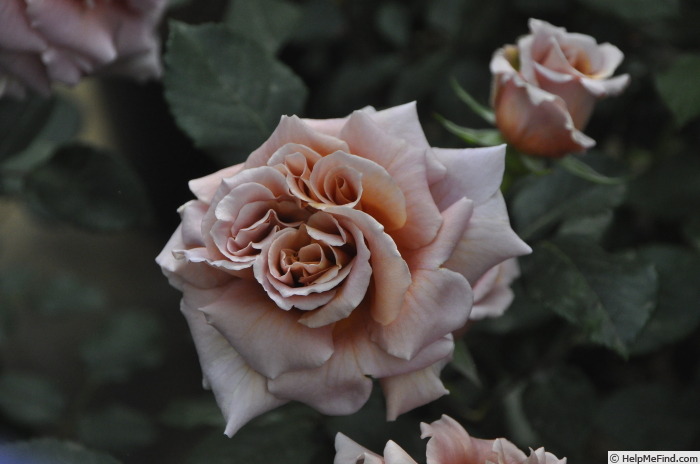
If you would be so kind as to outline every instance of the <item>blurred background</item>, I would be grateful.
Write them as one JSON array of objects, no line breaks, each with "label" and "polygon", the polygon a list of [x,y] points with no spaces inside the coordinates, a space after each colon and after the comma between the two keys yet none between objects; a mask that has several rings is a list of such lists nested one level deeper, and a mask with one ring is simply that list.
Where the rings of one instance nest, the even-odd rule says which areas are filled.
[{"label": "blurred background", "polygon": [[[162,26],[166,69],[164,82],[139,83],[95,76],[50,98],[0,102],[0,446],[30,446],[75,457],[83,450],[99,462],[274,462],[295,463],[332,462],[334,434],[339,431],[379,453],[391,438],[419,459],[424,453],[418,424],[451,414],[476,438],[507,437],[523,448],[542,446],[570,462],[602,462],[607,450],[700,450],[700,173],[700,3],[694,0],[489,0],[346,0],[182,1],[172,2]],[[595,185],[554,167],[548,178],[528,173],[516,157],[510,157],[504,187],[515,229],[536,249],[532,257],[522,262],[523,276],[514,286],[516,301],[503,318],[474,324],[458,345],[455,360],[442,374],[452,394],[386,424],[380,393],[353,417],[328,418],[295,403],[264,415],[231,439],[223,437],[223,420],[210,392],[203,390],[198,362],[185,320],[179,312],[179,293],[170,287],[154,260],[179,222],[176,209],[192,197],[186,181],[243,160],[266,136],[251,133],[232,142],[222,135],[199,132],[186,117],[189,107],[178,101],[183,58],[172,32],[182,23],[195,27],[213,22],[254,43],[269,62],[284,66],[301,81],[305,90],[281,102],[271,118],[271,130],[282,112],[314,118],[340,117],[367,105],[382,108],[415,100],[431,146],[464,147],[467,143],[444,128],[436,114],[471,129],[489,127],[455,95],[452,78],[483,105],[488,105],[491,81],[488,64],[495,50],[525,34],[531,16],[612,43],[626,54],[618,74],[629,73],[632,83],[622,95],[599,102],[586,131],[598,144],[584,159],[603,173],[631,178],[623,184]],[[647,322],[620,347],[598,342],[585,323],[557,310],[568,291],[542,279],[548,256],[537,245],[560,239],[563,230],[585,234],[602,258],[602,274],[614,288],[628,269],[654,269],[654,290],[639,308]],[[69,441],[82,448],[64,448]]]}]

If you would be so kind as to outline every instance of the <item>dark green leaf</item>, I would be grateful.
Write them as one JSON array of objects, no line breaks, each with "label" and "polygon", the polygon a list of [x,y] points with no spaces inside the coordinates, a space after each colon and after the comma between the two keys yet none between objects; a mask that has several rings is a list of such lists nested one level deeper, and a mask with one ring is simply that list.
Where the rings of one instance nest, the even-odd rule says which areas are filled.
[{"label": "dark green leaf", "polygon": [[257,0],[253,2],[244,0],[234,0],[230,5],[224,22],[234,31],[257,42],[270,53],[276,53],[279,48],[291,35],[294,30],[298,28],[301,17],[301,11],[299,5],[283,0]]},{"label": "dark green leaf", "polygon": [[662,346],[679,340],[691,334],[700,324],[700,255],[688,249],[679,247],[658,245],[644,248],[640,253],[641,257],[654,264],[659,276],[659,290],[657,306],[649,321],[642,331],[632,347],[631,354],[645,354]]},{"label": "dark green leaf", "polygon": [[[91,313],[103,310],[106,305],[106,298],[101,289],[87,284],[74,275],[67,273],[58,272],[53,274],[52,278],[31,289],[25,289],[29,292],[33,292],[37,298],[37,311],[42,314],[49,315]],[[37,292],[36,288],[42,288]]]},{"label": "dark green leaf", "polygon": [[46,378],[32,374],[9,371],[0,376],[0,409],[6,416],[19,423],[30,426],[44,426],[53,424],[60,418],[65,406],[64,398],[60,391]]},{"label": "dark green leaf", "polygon": [[661,384],[637,384],[617,391],[603,402],[596,413],[596,421],[605,449],[612,450],[673,450],[696,449],[698,432],[700,434],[700,411],[697,393],[692,391],[679,391]]},{"label": "dark green leaf", "polygon": [[3,161],[9,157],[25,149],[35,138],[51,114],[55,101],[36,97],[22,101],[18,101],[7,98],[0,100],[0,161]]},{"label": "dark green leaf", "polygon": [[625,177],[612,177],[604,175],[598,172],[592,167],[581,160],[580,156],[576,155],[569,155],[559,160],[559,165],[572,174],[583,179],[596,184],[611,185],[621,184],[627,182],[629,179]]},{"label": "dark green leaf", "polygon": [[305,408],[287,407],[267,414],[242,428],[231,440],[218,431],[204,438],[194,449],[186,461],[189,464],[222,464],[235,463],[258,464],[280,463],[291,464],[311,464],[313,457],[319,449],[320,443],[312,419]]},{"label": "dark green leaf", "polygon": [[468,105],[470,109],[491,125],[495,125],[495,115],[491,109],[481,104],[464,89],[459,84],[456,79],[452,78],[450,82],[454,91],[461,101]]},{"label": "dark green leaf", "polygon": [[89,450],[78,444],[54,439],[38,439],[29,441],[11,443],[0,445],[0,461],[4,464],[119,464],[119,461],[108,455]]},{"label": "dark green leaf", "polygon": [[497,129],[474,129],[460,126],[438,115],[435,116],[448,131],[457,136],[468,143],[479,146],[494,146],[504,143],[500,133]]},{"label": "dark green leaf", "polygon": [[525,389],[523,393],[523,407],[527,420],[538,433],[547,450],[552,452],[559,456],[565,455],[571,457],[579,453],[585,444],[591,429],[592,420],[597,401],[595,391],[588,378],[578,370],[568,367],[546,371],[535,376]]},{"label": "dark green leaf", "polygon": [[467,347],[463,340],[457,340],[455,343],[455,347],[451,363],[454,368],[466,378],[472,382],[476,386],[481,387],[482,385],[477,369],[476,364]]},{"label": "dark green leaf", "polygon": [[398,47],[405,46],[408,42],[410,38],[411,28],[411,18],[408,10],[405,5],[395,2],[388,2],[380,5],[376,18],[377,26],[380,33],[390,42]]},{"label": "dark green leaf", "polygon": [[146,415],[132,408],[119,405],[114,405],[97,412],[86,413],[81,416],[78,423],[78,434],[82,442],[93,448],[115,451],[123,451],[150,444],[156,439],[156,430]]},{"label": "dark green leaf", "polygon": [[577,217],[588,217],[606,212],[620,204],[623,200],[625,192],[625,185],[609,185],[593,184],[569,173],[557,166],[550,174],[543,176],[529,176],[520,183],[514,186],[515,196],[509,209],[515,229],[523,239],[530,241],[541,236],[552,229],[563,221]]},{"label": "dark green leaf", "polygon": [[225,422],[220,409],[211,395],[203,398],[176,400],[170,403],[161,416],[162,422],[171,427],[185,429],[206,426],[212,426],[221,429],[225,428]]},{"label": "dark green leaf", "polygon": [[656,77],[656,86],[662,98],[673,114],[678,125],[681,126],[700,115],[700,89],[694,79],[688,77],[700,75],[700,55],[684,55],[677,58],[673,63],[670,68]]},{"label": "dark green leaf", "polygon": [[680,0],[617,0],[613,1],[607,0],[578,0],[583,4],[607,14],[611,14],[628,21],[635,22],[652,21],[666,19],[677,15],[680,10]]},{"label": "dark green leaf", "polygon": [[569,235],[585,236],[594,241],[599,241],[612,222],[614,216],[611,210],[607,210],[602,212],[588,216],[579,216],[563,221],[557,233],[562,236]]},{"label": "dark green leaf", "polygon": [[32,171],[26,178],[25,193],[31,205],[40,212],[90,230],[109,231],[122,230],[143,224],[148,214],[147,202],[144,188],[140,180],[129,166],[117,158],[88,146],[75,144],[61,147],[49,161]]},{"label": "dark green leaf", "polygon": [[634,257],[609,254],[583,237],[563,237],[554,241],[542,242],[536,246],[531,257],[523,262],[527,264],[527,288],[530,295],[551,310],[578,326],[591,341],[605,345],[625,356],[654,309],[657,289],[657,277],[653,267],[642,260]]},{"label": "dark green leaf", "polygon": [[208,25],[191,26],[173,21],[165,60],[167,68],[164,80],[166,96],[178,124],[194,141],[200,148],[227,150],[232,151],[224,156],[227,163],[243,160],[255,148],[268,138],[278,123],[281,115],[297,113],[302,109],[306,96],[305,86],[296,75],[252,40],[236,34],[223,25]]},{"label": "dark green leaf", "polygon": [[158,342],[160,335],[160,327],[157,319],[152,315],[143,311],[131,311],[116,314],[109,320],[107,326],[93,337],[87,340],[82,349],[82,356],[89,370],[90,377],[97,382],[122,381],[127,380],[135,369],[153,367],[160,361],[162,349]]}]

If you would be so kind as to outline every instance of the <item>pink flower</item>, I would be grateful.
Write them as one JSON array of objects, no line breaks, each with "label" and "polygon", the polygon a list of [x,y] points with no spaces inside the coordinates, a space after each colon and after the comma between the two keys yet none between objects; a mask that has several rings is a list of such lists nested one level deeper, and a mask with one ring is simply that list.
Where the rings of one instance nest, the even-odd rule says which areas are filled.
[{"label": "pink flower", "polygon": [[499,187],[504,169],[504,146],[472,149],[439,149],[428,146],[412,103],[377,112],[369,107],[343,119],[311,120],[285,116],[269,139],[242,163],[189,183],[196,198],[180,208],[182,223],[156,260],[173,285],[183,291],[182,310],[190,326],[202,365],[205,386],[212,389],[227,420],[226,433],[230,435],[253,417],[291,400],[303,402],[326,414],[351,414],[368,400],[374,378],[379,379],[387,399],[388,419],[447,393],[437,374],[450,358],[454,347],[451,332],[467,322],[472,304],[472,284],[497,263],[531,251],[512,231]]},{"label": "pink flower", "polygon": [[[442,418],[430,424],[421,423],[422,438],[430,438],[427,444],[427,464],[566,464],[566,458],[560,459],[542,449],[530,450],[529,457],[504,437],[493,440],[476,439],[470,436],[462,426],[449,416],[443,415]],[[359,462],[366,464],[417,464],[412,458],[393,441],[389,441],[384,450],[383,457],[371,452],[342,434],[338,433],[335,440],[336,454],[333,464],[355,464]]]},{"label": "pink flower", "polygon": [[166,5],[166,0],[3,0],[0,6],[0,96],[6,94],[23,97],[27,87],[36,92],[45,95],[49,94],[53,81],[71,85],[77,84],[83,76],[100,72],[122,74],[142,79],[160,76],[159,42],[154,30],[161,17]]},{"label": "pink flower", "polygon": [[518,265],[517,259],[513,258],[502,262],[487,271],[473,286],[474,297],[474,301],[471,313],[469,319],[474,320],[501,316],[508,308],[512,302],[514,297],[511,287],[512,282],[520,275],[520,269]]},{"label": "pink flower", "polygon": [[523,153],[547,157],[561,157],[570,152],[584,152],[596,142],[581,132],[585,128],[597,99],[621,93],[629,82],[629,75],[623,75],[611,78],[614,71],[623,59],[623,53],[616,47],[607,43],[598,45],[594,38],[583,34],[571,33],[540,20],[531,19],[529,23],[531,34],[520,38],[517,45],[508,45],[496,51],[490,65],[493,76],[492,103],[495,111],[496,123],[506,140]]}]

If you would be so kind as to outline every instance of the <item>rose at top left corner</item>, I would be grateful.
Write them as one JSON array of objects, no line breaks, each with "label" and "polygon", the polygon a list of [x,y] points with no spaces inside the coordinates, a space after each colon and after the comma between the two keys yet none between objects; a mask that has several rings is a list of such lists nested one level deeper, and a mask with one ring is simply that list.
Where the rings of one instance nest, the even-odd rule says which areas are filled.
[{"label": "rose at top left corner", "polygon": [[160,40],[155,32],[167,5],[167,0],[3,0],[0,4],[0,97],[11,96],[22,98],[30,91],[45,96],[50,95],[53,83],[75,85],[84,77],[95,74],[121,75],[140,80],[157,78],[161,75]]}]

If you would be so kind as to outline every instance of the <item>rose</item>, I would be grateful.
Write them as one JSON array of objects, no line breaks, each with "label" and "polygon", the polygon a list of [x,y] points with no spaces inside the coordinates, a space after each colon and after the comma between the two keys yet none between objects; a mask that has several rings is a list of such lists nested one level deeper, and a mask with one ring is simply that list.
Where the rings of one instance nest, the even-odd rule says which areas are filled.
[{"label": "rose", "polygon": [[[471,437],[462,426],[449,416],[443,415],[442,418],[430,424],[421,423],[421,438],[429,438],[426,452],[427,464],[489,464],[493,463],[506,464],[566,464],[566,458],[560,459],[541,448],[534,450],[527,456],[511,442],[504,438],[492,440],[479,439]],[[360,462],[367,464],[417,464],[414,460],[393,441],[389,441],[385,448],[383,457],[371,452],[339,432],[335,439],[336,455],[333,464],[353,464]]]},{"label": "rose", "polygon": [[183,221],[157,259],[172,284],[183,292],[182,310],[190,326],[203,370],[205,385],[212,389],[227,420],[226,433],[230,435],[254,416],[291,400],[301,401],[327,414],[351,414],[368,400],[374,378],[379,379],[387,400],[387,415],[389,419],[446,393],[438,375],[454,348],[451,332],[466,324],[472,304],[471,286],[488,270],[504,260],[531,251],[512,231],[499,187],[504,167],[504,146],[461,150],[431,148],[424,137],[413,103],[377,112],[369,107],[343,119],[311,120],[285,116],[269,139],[242,163],[189,183],[196,198],[179,209]]},{"label": "rose", "polygon": [[593,110],[596,100],[611,95],[619,94],[629,83],[629,75],[610,77],[624,57],[617,47],[607,43],[598,45],[594,38],[583,34],[569,33],[544,21],[532,19],[528,22],[532,34],[519,38],[517,45],[507,45],[494,53],[490,66],[493,75],[492,100],[497,125],[506,140],[521,152],[547,157],[560,157],[572,152],[583,152],[594,145],[595,141],[582,133]]},{"label": "rose", "polygon": [[514,296],[511,286],[512,282],[520,275],[520,270],[516,259],[512,258],[504,261],[486,272],[473,286],[474,297],[474,301],[469,320],[477,320],[501,316],[512,303]]},{"label": "rose", "polygon": [[166,0],[4,0],[0,6],[0,96],[6,94],[23,97],[27,87],[38,93],[45,95],[49,94],[52,81],[72,85],[77,84],[83,76],[99,72],[122,74],[141,79],[160,76],[161,70],[159,55],[159,41],[153,31],[161,17],[166,5]]}]

